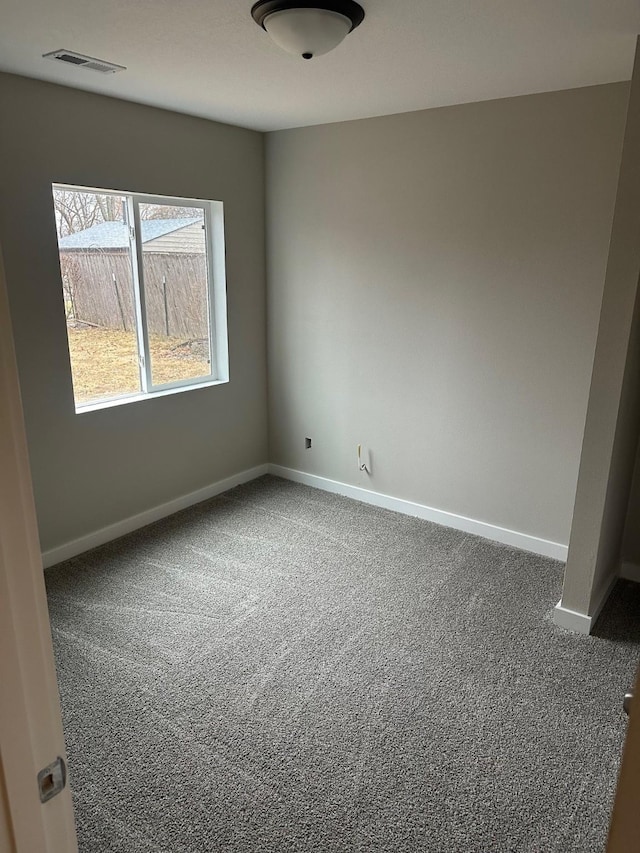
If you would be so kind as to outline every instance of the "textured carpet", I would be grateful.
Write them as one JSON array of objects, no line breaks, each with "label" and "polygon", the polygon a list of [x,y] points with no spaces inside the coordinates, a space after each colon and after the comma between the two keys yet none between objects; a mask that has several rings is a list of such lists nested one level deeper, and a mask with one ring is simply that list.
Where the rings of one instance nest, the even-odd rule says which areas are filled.
[{"label": "textured carpet", "polygon": [[424,522],[267,476],[48,571],[47,583],[81,853],[315,852],[380,851],[589,853],[603,849],[625,727],[621,698],[632,681],[640,647],[637,586],[619,584],[593,637],[576,636],[553,625],[550,614],[561,593],[561,564]]}]

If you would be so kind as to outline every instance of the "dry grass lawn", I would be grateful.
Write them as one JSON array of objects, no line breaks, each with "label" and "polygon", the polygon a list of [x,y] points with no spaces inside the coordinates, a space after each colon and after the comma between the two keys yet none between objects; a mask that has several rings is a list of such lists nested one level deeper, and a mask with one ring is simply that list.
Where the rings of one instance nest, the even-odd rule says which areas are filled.
[{"label": "dry grass lawn", "polygon": [[[69,326],[68,331],[75,399],[77,403],[138,392],[140,387],[136,337],[134,332],[119,330]],[[153,381],[155,385],[208,375],[210,371],[209,363],[200,357],[193,355],[187,342],[180,338],[151,335],[150,340],[151,361]]]}]

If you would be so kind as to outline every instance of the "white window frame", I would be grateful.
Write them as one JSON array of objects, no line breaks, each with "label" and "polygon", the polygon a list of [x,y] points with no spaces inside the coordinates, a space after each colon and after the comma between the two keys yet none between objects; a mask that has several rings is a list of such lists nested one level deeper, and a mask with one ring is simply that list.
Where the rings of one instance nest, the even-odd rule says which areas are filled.
[{"label": "white window frame", "polygon": [[[227,325],[226,284],[223,202],[216,201],[147,194],[58,183],[54,183],[51,189],[119,196],[126,201],[129,229],[129,241],[137,342],[139,357],[140,392],[107,397],[83,403],[75,403],[76,413],[91,411],[193,389],[223,384],[229,381]],[[201,209],[204,213],[209,333],[210,373],[201,377],[189,378],[159,385],[153,385],[145,299],[143,249],[141,233],[140,204],[170,205]]]}]

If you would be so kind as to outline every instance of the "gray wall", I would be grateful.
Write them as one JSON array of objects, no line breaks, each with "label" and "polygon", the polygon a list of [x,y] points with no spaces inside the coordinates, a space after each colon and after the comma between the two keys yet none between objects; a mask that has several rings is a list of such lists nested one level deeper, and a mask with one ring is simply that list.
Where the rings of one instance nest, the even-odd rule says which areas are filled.
[{"label": "gray wall", "polygon": [[[267,136],[267,190],[270,455],[272,462],[404,498],[564,544],[568,542],[607,256],[629,85],[616,84],[274,133]],[[355,451],[357,441],[372,449],[373,476],[357,473]],[[313,437],[313,450],[304,450],[304,436]]]},{"label": "gray wall", "polygon": [[603,598],[618,572],[640,425],[640,304],[638,300],[638,281],[640,273],[640,94],[640,65],[637,52],[628,111],[610,247],[580,465],[571,537],[562,600],[563,608],[589,615],[597,613]]},{"label": "gray wall", "polygon": [[[258,133],[0,73],[0,238],[3,243],[42,546],[46,550],[267,460],[267,438],[264,243],[264,137]],[[220,200],[225,203],[230,368],[231,383],[79,415],[75,415],[51,193],[52,181],[116,189]]]},{"label": "gray wall", "polygon": [[640,567],[640,442],[636,456],[635,468],[628,509],[623,545],[623,560],[636,566]]}]

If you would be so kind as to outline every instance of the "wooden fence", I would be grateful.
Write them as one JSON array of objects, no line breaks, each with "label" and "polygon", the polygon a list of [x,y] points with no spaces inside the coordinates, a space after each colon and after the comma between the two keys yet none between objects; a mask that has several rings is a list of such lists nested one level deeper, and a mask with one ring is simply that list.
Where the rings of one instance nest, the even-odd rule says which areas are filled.
[{"label": "wooden fence", "polygon": [[[208,304],[206,258],[205,254],[155,253],[145,251],[143,255],[146,310],[149,333],[191,339],[208,338]],[[91,251],[61,252],[61,264],[69,317],[105,328],[133,330],[135,325],[132,276],[129,255],[127,251]]]}]

